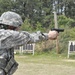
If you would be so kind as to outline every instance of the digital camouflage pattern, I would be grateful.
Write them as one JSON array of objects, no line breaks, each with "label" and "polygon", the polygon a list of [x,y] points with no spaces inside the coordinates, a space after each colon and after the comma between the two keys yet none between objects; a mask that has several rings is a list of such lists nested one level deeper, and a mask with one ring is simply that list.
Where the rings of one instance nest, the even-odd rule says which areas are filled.
[{"label": "digital camouflage pattern", "polygon": [[17,46],[18,46],[29,43],[38,42],[39,41],[48,39],[47,33],[43,33],[45,36],[42,35],[40,31],[38,31],[34,33],[29,33],[25,31],[21,31],[19,32],[11,30],[7,30],[1,29],[0,32],[0,49],[5,49],[3,48],[7,49]]},{"label": "digital camouflage pattern", "polygon": [[[29,43],[33,43],[38,42],[42,40],[47,40],[48,38],[48,34],[46,33],[42,33],[39,31],[33,33],[29,33],[25,31],[16,31],[8,29],[0,29],[0,75],[12,75],[16,70],[18,66],[18,64],[14,59],[14,47],[23,45]],[[4,26],[9,25],[7,26],[12,26],[17,27],[21,25],[22,24],[22,20],[20,16],[16,13],[8,11],[9,12],[5,12],[1,15],[0,20],[0,24],[2,27],[2,25]]]},{"label": "digital camouflage pattern", "polygon": [[[18,64],[14,59],[14,47],[22,45],[29,43],[33,43],[38,42],[42,40],[47,40],[48,38],[48,34],[47,33],[43,33],[43,36],[40,31],[35,32],[33,33],[29,33],[25,31],[19,31],[21,32],[11,30],[7,30],[1,29],[0,32],[0,68],[3,68],[6,73],[7,74],[4,74],[4,72],[1,70],[0,71],[1,72],[3,72],[3,73],[0,74],[1,75],[3,74],[4,75],[12,75],[15,71],[17,68]],[[11,66],[13,65],[13,67]],[[12,67],[12,70],[11,68]]]},{"label": "digital camouflage pattern", "polygon": [[23,24],[21,23],[23,23],[21,18],[20,15],[16,14],[18,13],[7,11],[9,12],[5,12],[1,15],[0,20],[0,24],[8,25],[12,26],[17,27],[21,25]]}]

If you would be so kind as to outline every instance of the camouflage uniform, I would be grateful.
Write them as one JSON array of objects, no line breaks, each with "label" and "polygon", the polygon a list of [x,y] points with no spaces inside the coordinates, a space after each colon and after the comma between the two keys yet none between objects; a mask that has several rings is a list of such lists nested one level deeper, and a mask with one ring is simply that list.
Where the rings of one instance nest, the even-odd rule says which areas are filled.
[{"label": "camouflage uniform", "polygon": [[[29,43],[38,42],[42,40],[47,40],[48,38],[48,37],[47,33],[43,33],[43,34],[39,31],[38,31],[34,33],[29,33],[25,31],[17,31],[6,29],[8,30],[2,29],[0,29],[0,75],[12,75],[14,73],[17,68],[18,64],[14,59],[14,47]],[[19,15],[15,16],[16,15],[12,12],[7,12],[7,14],[6,13],[6,12],[1,16],[0,21],[1,26],[2,24],[7,25],[13,25],[14,26],[15,25],[17,27],[22,24],[22,23],[21,19]],[[11,19],[12,16],[11,16],[13,14],[13,19]],[[7,17],[7,15],[11,15],[10,16],[10,17]],[[18,16],[18,19],[15,18]]]}]

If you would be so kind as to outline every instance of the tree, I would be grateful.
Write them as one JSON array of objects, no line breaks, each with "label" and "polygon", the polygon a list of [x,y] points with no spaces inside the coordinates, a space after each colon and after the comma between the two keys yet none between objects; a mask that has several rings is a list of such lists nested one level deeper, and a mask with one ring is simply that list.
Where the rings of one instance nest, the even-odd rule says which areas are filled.
[{"label": "tree", "polygon": [[65,15],[68,17],[75,18],[75,1],[73,0],[68,0],[70,1],[66,0],[65,5]]},{"label": "tree", "polygon": [[21,25],[21,30],[26,31],[32,31],[32,27],[29,22],[29,20],[30,19],[26,18],[22,26]]},{"label": "tree", "polygon": [[74,10],[75,12],[75,7],[74,0],[31,0],[33,1],[29,0],[0,0],[0,8],[1,6],[0,11],[0,16],[3,12],[8,11],[14,11],[21,15],[24,22],[28,17],[29,21],[29,22],[34,29],[36,29],[34,28],[38,26],[36,25],[38,21],[42,26],[44,28],[49,28],[50,24],[51,26],[52,21],[52,17],[51,17],[53,14],[53,10],[55,5],[55,9],[58,15],[65,13],[66,16],[68,17],[75,18],[74,14],[75,16]]},{"label": "tree", "polygon": [[11,5],[13,4],[11,0],[0,0],[0,16],[3,12],[12,10],[12,6]]}]

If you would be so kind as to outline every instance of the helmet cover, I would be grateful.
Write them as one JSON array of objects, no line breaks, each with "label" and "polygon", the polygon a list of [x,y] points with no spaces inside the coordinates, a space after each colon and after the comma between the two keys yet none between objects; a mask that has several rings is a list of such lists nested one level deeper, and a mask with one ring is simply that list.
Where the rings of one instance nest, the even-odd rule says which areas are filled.
[{"label": "helmet cover", "polygon": [[23,22],[22,23],[22,19],[20,15],[14,12],[8,11],[6,12],[5,12],[1,15],[0,20],[0,24],[13,26],[16,27],[21,26]]}]

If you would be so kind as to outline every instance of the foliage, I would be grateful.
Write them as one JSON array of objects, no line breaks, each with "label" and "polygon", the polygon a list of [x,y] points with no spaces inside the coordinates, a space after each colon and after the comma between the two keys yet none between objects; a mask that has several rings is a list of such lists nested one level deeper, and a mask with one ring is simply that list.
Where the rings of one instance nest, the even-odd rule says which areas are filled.
[{"label": "foliage", "polygon": [[71,28],[69,31],[70,36],[71,40],[75,40],[75,28]]},{"label": "foliage", "polygon": [[37,22],[39,22],[42,26],[43,27],[48,28],[51,24],[52,19],[51,21],[51,18],[54,7],[52,6],[55,5],[55,8],[58,15],[61,14],[63,14],[64,12],[65,16],[72,18],[74,18],[75,13],[74,12],[75,6],[74,2],[75,4],[74,0],[52,0],[54,1],[50,0],[31,0],[33,1],[29,0],[0,0],[0,8],[1,6],[0,11],[0,16],[3,12],[8,11],[14,11],[18,13],[22,16],[23,20],[23,21],[27,18],[31,19],[30,20],[30,23],[31,25],[36,27]]},{"label": "foliage", "polygon": [[25,20],[22,26],[21,25],[21,30],[26,31],[32,31],[32,27],[29,22],[29,19],[25,19]]},{"label": "foliage", "polygon": [[60,26],[67,27],[67,26],[70,27],[71,25],[74,21],[73,19],[69,18],[68,19],[65,15],[61,15],[59,16],[58,17],[58,24],[60,28]]},{"label": "foliage", "polygon": [[39,22],[37,22],[36,27],[36,31],[42,30],[40,31],[45,31],[45,29],[43,28],[41,23]]},{"label": "foliage", "polygon": [[[62,33],[58,33],[60,34],[59,38],[60,37],[59,41],[61,46],[60,45],[61,52],[66,50],[67,50],[67,45],[69,40],[75,40],[74,38],[75,34],[74,35],[75,31],[75,20],[74,22],[75,16],[75,0],[0,0],[0,16],[3,12],[8,11],[14,11],[21,15],[24,23],[23,24],[21,27],[22,30],[33,32],[33,31],[37,31],[39,30],[44,31],[46,32],[52,28],[54,28],[54,17],[52,12],[54,12],[52,11],[56,10],[58,18],[58,26],[59,28],[63,28],[66,30]],[[49,44],[48,49],[48,50],[52,49],[51,50],[55,49],[55,43],[52,44],[54,45],[50,45],[50,43],[46,43]],[[55,5],[55,9],[54,8]],[[45,44],[44,45],[45,47]],[[64,49],[65,47],[65,50]]]}]

